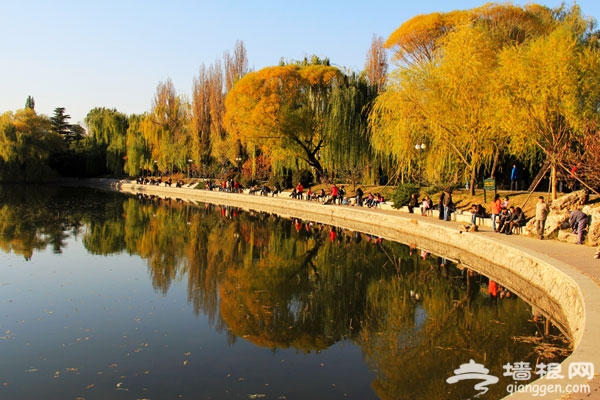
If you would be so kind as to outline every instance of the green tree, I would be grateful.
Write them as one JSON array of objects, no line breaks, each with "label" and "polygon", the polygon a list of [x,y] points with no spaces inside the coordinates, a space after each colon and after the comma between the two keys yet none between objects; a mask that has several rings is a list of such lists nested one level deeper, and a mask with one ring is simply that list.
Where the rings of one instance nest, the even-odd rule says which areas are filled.
[{"label": "green tree", "polygon": [[28,108],[34,110],[35,108],[35,102],[33,97],[32,96],[28,96],[26,100],[25,108]]},{"label": "green tree", "polygon": [[128,117],[115,109],[99,108],[94,108],[85,116],[85,122],[89,132],[89,140],[92,147],[98,147],[101,152],[105,153],[105,167],[111,172],[115,174],[121,174],[124,169],[124,158],[126,154],[126,146],[127,130],[129,126]]},{"label": "green tree", "polygon": [[152,159],[157,161],[158,168],[163,171],[184,170],[190,155],[188,143],[189,136],[187,132],[189,124],[189,112],[187,103],[177,94],[172,80],[169,79],[158,84],[153,102],[152,112],[149,116],[151,124],[144,124],[144,132],[151,149]]},{"label": "green tree", "polygon": [[129,176],[136,176],[143,172],[153,171],[154,165],[150,147],[144,135],[147,126],[151,125],[150,118],[148,114],[142,115],[133,115],[129,116],[127,133],[126,134],[126,152],[124,170]]},{"label": "green tree", "polygon": [[13,113],[5,113],[0,116],[0,166],[0,180],[7,181],[44,181],[52,178],[53,174],[48,165],[49,158],[64,148],[64,141],[56,134],[51,131],[51,122],[47,117],[37,115],[33,109],[26,108]]},{"label": "green tree", "polygon": [[65,114],[65,107],[58,107],[54,109],[54,115],[50,118],[52,131],[59,135],[64,139],[66,143],[70,143],[72,138],[71,135],[71,125],[67,122],[71,118],[70,115]]}]

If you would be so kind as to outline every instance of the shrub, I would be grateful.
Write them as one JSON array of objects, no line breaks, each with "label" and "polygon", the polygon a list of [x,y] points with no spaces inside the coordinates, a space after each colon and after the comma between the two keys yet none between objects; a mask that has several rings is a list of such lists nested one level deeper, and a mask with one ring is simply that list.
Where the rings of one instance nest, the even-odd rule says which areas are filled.
[{"label": "shrub", "polygon": [[408,204],[411,196],[414,193],[418,195],[419,193],[419,189],[417,185],[410,183],[398,185],[396,189],[392,195],[393,207],[398,209]]},{"label": "shrub", "polygon": [[295,186],[299,182],[306,188],[307,188],[313,185],[314,181],[314,176],[312,172],[310,170],[306,169],[302,169],[294,173],[293,178],[293,185]]}]

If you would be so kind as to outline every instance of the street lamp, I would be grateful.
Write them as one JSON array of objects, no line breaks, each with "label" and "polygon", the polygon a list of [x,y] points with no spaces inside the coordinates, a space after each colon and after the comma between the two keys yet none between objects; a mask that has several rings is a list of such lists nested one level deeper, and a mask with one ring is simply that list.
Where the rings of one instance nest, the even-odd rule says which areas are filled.
[{"label": "street lamp", "polygon": [[426,144],[424,143],[419,143],[415,145],[415,148],[418,153],[419,157],[418,162],[418,176],[419,174],[418,181],[418,186],[421,187],[421,175],[422,177],[421,171],[422,157],[422,153],[426,148]]},{"label": "street lamp", "polygon": [[241,164],[242,158],[239,156],[235,159],[237,163],[238,172],[241,172]]}]

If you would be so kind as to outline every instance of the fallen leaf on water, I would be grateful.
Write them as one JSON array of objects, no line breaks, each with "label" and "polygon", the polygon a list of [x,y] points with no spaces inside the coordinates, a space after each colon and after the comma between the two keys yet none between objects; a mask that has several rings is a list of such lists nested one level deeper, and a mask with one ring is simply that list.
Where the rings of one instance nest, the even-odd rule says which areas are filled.
[{"label": "fallen leaf on water", "polygon": [[183,364],[184,366],[188,364],[189,361],[188,360],[184,360]]},{"label": "fallen leaf on water", "polygon": [[91,384],[87,386],[86,385],[86,389],[90,389],[94,388],[95,384]]},{"label": "fallen leaf on water", "polygon": [[25,372],[36,372],[40,371],[36,368],[32,368],[32,369],[25,370]]},{"label": "fallen leaf on water", "polygon": [[264,394],[250,394],[247,396],[251,399],[263,398],[267,396]]},{"label": "fallen leaf on water", "polygon": [[71,368],[65,368],[65,371],[78,371],[78,368],[74,367],[69,367]]},{"label": "fallen leaf on water", "polygon": [[187,352],[183,354],[185,355],[184,356],[188,357],[189,356],[191,355],[191,352]]}]

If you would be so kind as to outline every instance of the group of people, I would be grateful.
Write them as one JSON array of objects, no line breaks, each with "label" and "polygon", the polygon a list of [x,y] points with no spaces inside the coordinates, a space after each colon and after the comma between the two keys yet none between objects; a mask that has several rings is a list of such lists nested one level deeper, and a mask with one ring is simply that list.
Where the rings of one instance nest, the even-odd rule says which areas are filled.
[{"label": "group of people", "polygon": [[527,221],[527,218],[521,207],[510,206],[508,196],[501,199],[500,195],[496,194],[491,204],[491,212],[492,230],[499,233],[510,235],[516,232],[526,225]]},{"label": "group of people", "polygon": [[430,214],[433,209],[433,203],[430,197],[427,195],[421,200],[419,202],[417,195],[413,193],[410,198],[408,208],[409,213],[414,213],[414,208],[420,207],[420,211],[422,216],[426,216]]},{"label": "group of people", "polygon": [[310,187],[305,192],[304,187],[300,181],[296,186],[291,192],[290,197],[303,200],[302,199],[310,201],[313,200],[317,200],[322,202],[325,204],[345,204],[345,197],[346,193],[345,189],[343,185],[339,187],[335,184],[332,185],[328,195],[323,188],[314,193]]},{"label": "group of people", "polygon": [[[160,186],[162,183],[165,186],[171,187],[173,185],[173,181],[170,177],[166,180],[162,180],[162,178],[156,178],[158,179],[143,177],[139,177],[135,180],[137,184],[148,185],[155,185]],[[181,180],[177,180],[175,183],[175,187],[179,187],[177,188],[183,187],[185,181]]]},{"label": "group of people", "polygon": [[322,202],[324,204],[340,204],[372,207],[376,207],[386,201],[383,195],[379,193],[370,193],[366,196],[360,187],[356,189],[355,196],[348,197],[344,185],[339,186],[332,184],[328,193],[322,188],[314,192],[310,187],[306,190],[300,181],[293,189],[289,196],[293,198],[310,201],[315,200]]},{"label": "group of people", "polygon": [[[441,195],[437,207],[439,211],[439,219],[447,221],[451,220],[451,215],[455,210],[455,206],[452,199],[452,194],[451,190],[446,190]],[[412,193],[407,206],[409,213],[414,213],[414,209],[420,207],[421,215],[425,216],[429,215],[434,208],[433,202],[429,196],[427,195],[419,201],[417,194]]]}]

